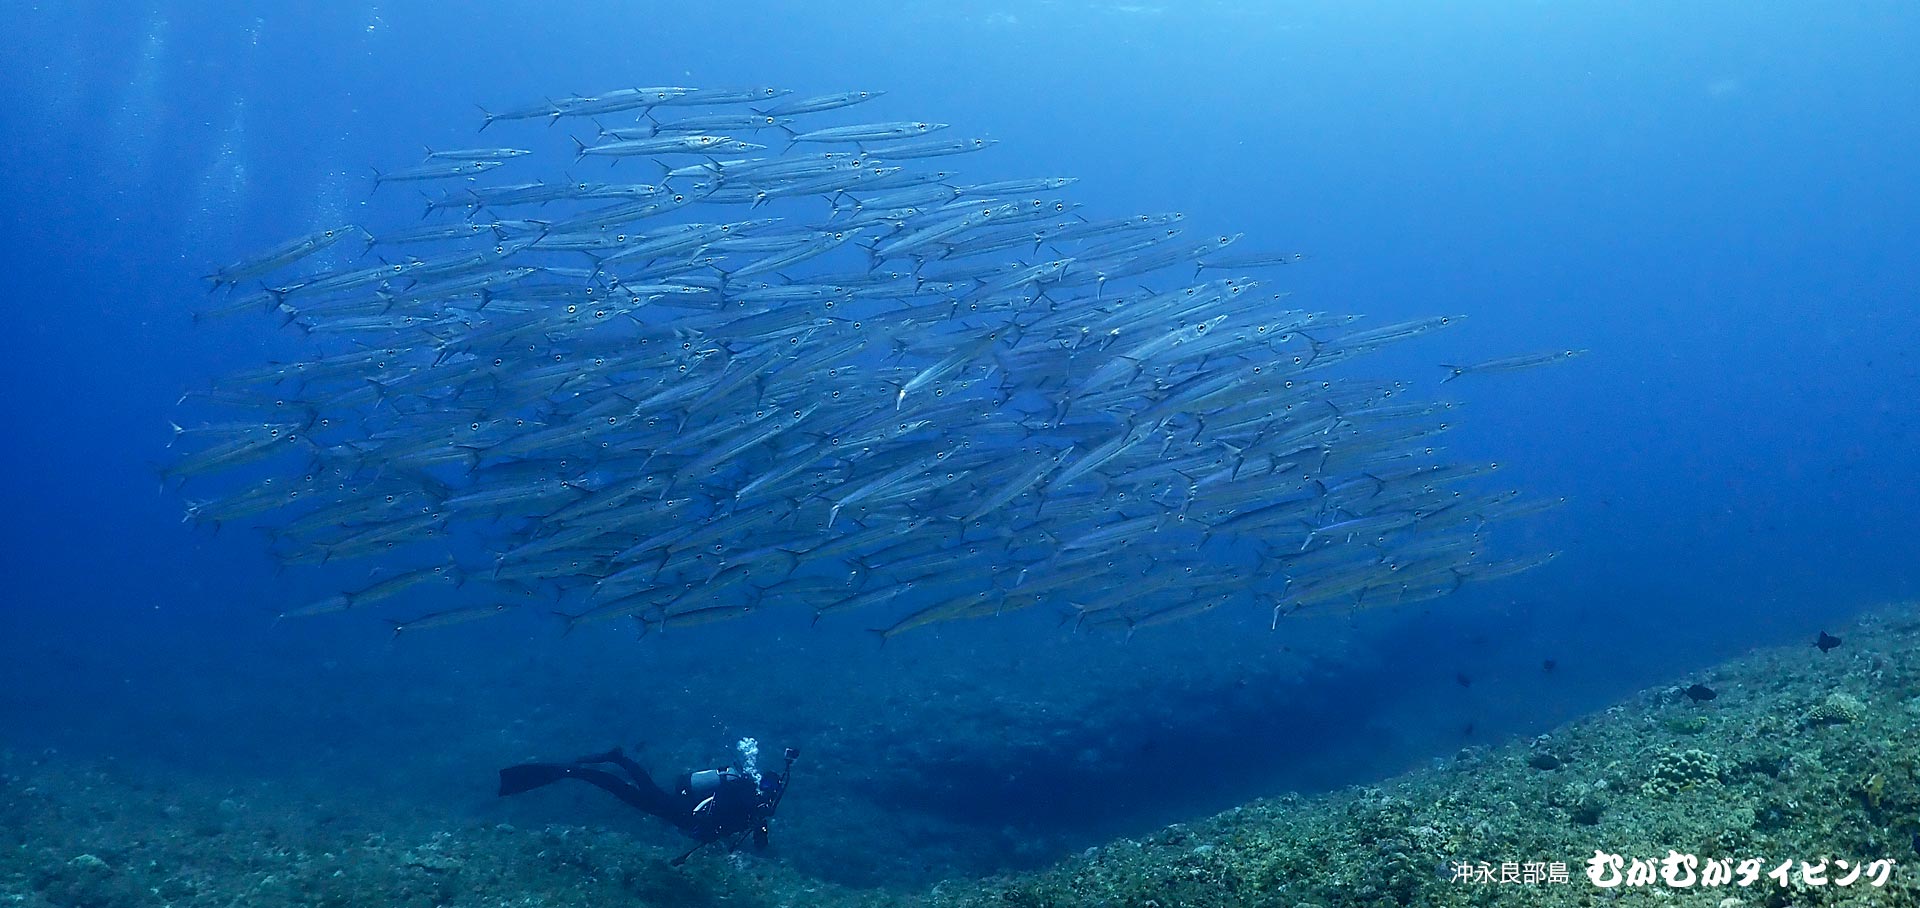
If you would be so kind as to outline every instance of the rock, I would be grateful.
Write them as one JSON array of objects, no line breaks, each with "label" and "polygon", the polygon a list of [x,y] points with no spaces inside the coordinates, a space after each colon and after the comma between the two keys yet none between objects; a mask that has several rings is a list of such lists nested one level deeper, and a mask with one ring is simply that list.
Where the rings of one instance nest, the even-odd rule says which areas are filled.
[{"label": "rock", "polygon": [[75,857],[68,862],[68,867],[74,871],[83,873],[95,871],[106,873],[112,872],[112,868],[102,859],[90,853],[84,853]]},{"label": "rock", "polygon": [[1720,762],[1714,755],[1697,749],[1682,751],[1660,751],[1654,755],[1652,776],[1640,786],[1642,794],[1651,797],[1665,797],[1684,791],[1704,782],[1718,780],[1720,773]]},{"label": "rock", "polygon": [[1825,701],[1809,710],[1802,718],[1805,725],[1816,728],[1856,722],[1865,715],[1866,709],[1865,704],[1857,698],[1843,692],[1834,692],[1827,697]]}]

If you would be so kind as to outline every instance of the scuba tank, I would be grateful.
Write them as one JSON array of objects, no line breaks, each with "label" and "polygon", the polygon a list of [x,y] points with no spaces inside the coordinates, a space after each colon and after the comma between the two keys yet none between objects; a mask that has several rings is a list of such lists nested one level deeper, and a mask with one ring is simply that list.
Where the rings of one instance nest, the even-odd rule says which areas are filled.
[{"label": "scuba tank", "polygon": [[690,773],[688,778],[687,789],[689,793],[700,795],[711,795],[718,790],[723,783],[741,777],[730,767],[706,770]]}]

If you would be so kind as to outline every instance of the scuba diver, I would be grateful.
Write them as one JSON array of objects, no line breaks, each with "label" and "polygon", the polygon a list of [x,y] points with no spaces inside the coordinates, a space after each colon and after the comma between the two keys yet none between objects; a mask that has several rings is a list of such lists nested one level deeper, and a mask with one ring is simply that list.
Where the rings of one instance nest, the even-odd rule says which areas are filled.
[{"label": "scuba diver", "polygon": [[[771,819],[786,789],[798,748],[785,749],[785,765],[779,773],[754,771],[750,738],[742,744],[748,768],[740,771],[731,766],[684,773],[676,777],[671,791],[659,787],[646,770],[617,747],[609,752],[585,756],[566,763],[527,763],[500,769],[499,796],[507,796],[533,790],[563,779],[576,779],[601,788],[635,809],[662,818],[699,842],[672,862],[677,867],[706,845],[727,839],[727,850],[736,851],[750,835],[756,848],[766,847]],[[609,764],[620,767],[626,778],[600,767]]]}]

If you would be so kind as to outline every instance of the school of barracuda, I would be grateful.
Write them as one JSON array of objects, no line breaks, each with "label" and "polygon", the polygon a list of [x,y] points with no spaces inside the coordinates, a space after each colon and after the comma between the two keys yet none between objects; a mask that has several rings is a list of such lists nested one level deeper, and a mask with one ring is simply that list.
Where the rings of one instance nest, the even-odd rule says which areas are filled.
[{"label": "school of barracuda", "polygon": [[[1336,375],[1333,366],[1454,323],[1447,315],[1373,327],[1354,317],[1288,309],[1256,275],[1297,260],[1293,253],[1241,251],[1238,234],[1195,236],[1178,215],[1083,212],[1065,176],[976,183],[933,165],[989,148],[930,122],[815,122],[880,92],[797,98],[782,89],[624,89],[486,114],[484,126],[522,119],[526,140],[572,138],[574,161],[623,160],[603,181],[475,178],[535,166],[531,150],[509,147],[430,151],[424,163],[373,180],[429,188],[428,220],[382,232],[335,225],[220,269],[208,279],[224,293],[204,315],[264,312],[311,344],[311,357],[232,376],[182,399],[198,420],[174,427],[182,453],[164,472],[188,494],[190,521],[261,525],[285,565],[418,555],[408,569],[375,571],[361,587],[280,611],[287,618],[365,609],[426,585],[458,589],[459,607],[389,618],[396,632],[467,622],[534,604],[564,616],[567,629],[620,618],[656,632],[778,609],[856,624],[885,638],[934,623],[1048,607],[1076,628],[1134,631],[1236,604],[1282,615],[1420,602],[1543,564],[1552,554],[1492,559],[1483,536],[1490,524],[1554,505],[1487,484],[1494,463],[1449,463],[1439,447],[1452,405],[1412,399],[1403,383]],[[1451,367],[1449,378],[1565,360],[1570,350]],[[321,269],[319,252],[350,239],[369,253],[348,266]],[[227,471],[233,488],[202,501],[199,475]]]}]

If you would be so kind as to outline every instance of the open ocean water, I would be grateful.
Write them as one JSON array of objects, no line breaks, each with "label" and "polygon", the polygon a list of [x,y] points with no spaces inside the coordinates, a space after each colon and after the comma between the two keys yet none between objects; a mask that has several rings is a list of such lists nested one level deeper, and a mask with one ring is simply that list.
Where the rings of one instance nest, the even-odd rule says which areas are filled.
[{"label": "open ocean water", "polygon": [[[1920,167],[1920,11],[1907,4],[783,3],[19,3],[0,6],[5,305],[0,747],[53,761],[112,762],[164,787],[273,786],[431,825],[610,826],[669,853],[684,840],[583,785],[499,799],[498,768],[624,747],[658,776],[739,762],[739,739],[758,739],[763,769],[799,748],[766,858],[838,884],[901,887],[1047,865],[1092,846],[1285,792],[1331,792],[1528,736],[1764,646],[1805,646],[1870,607],[1914,598],[1920,458]],[[851,91],[877,97],[760,126],[689,131],[760,148],[585,154],[612,130],[739,113]],[[517,206],[423,200],[533,182],[655,187]],[[312,494],[228,520],[189,519],[272,478]],[[529,149],[481,176],[406,172],[459,164],[422,149]],[[1258,289],[1188,313],[1140,300],[1217,280]],[[274,246],[330,228],[352,234],[277,268],[238,268]],[[617,102],[639,87],[763,92],[748,100]],[[627,245],[702,223],[739,229],[616,260]],[[892,161],[887,146],[975,138],[985,150]],[[408,246],[370,238],[483,223],[471,237]],[[384,262],[400,270],[338,289],[297,286]],[[769,174],[733,163],[811,156],[829,170]],[[1073,236],[1111,218],[1178,212],[1179,220]],[[769,304],[750,294],[814,281],[832,288]],[[1031,178],[1077,181],[964,195],[965,187]],[[605,330],[559,314],[615,301]],[[324,377],[261,371],[360,357]],[[877,124],[884,136],[841,141],[808,131]],[[866,200],[930,186],[935,192],[876,213]],[[1502,358],[1573,351],[1561,360],[1506,372]],[[447,572],[362,597],[384,581],[451,563]],[[1035,233],[970,258],[955,244]],[[665,207],[593,223],[602,205]],[[1130,249],[1123,241],[1172,227],[1178,239]],[[1450,486],[1427,464],[1478,465]]]}]

